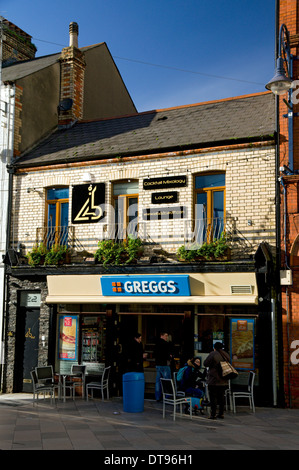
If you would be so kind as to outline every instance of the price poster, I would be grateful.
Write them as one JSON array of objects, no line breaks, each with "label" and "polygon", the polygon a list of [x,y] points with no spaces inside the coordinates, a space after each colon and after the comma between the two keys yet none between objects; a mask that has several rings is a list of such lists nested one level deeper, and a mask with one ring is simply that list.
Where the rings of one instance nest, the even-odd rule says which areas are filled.
[{"label": "price poster", "polygon": [[61,360],[77,361],[78,347],[78,317],[70,315],[60,315],[58,325],[58,359]]},{"label": "price poster", "polygon": [[255,323],[254,319],[235,318],[237,319],[231,319],[231,342],[230,340],[231,348],[231,358],[232,364],[236,369],[249,370],[254,370],[255,366],[254,361],[254,335]]}]

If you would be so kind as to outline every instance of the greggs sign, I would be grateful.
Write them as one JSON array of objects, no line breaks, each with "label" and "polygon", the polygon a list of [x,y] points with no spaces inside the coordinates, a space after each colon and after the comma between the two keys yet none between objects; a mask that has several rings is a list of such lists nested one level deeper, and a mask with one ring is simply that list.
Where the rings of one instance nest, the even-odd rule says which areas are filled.
[{"label": "greggs sign", "polygon": [[146,276],[129,275],[125,276],[119,275],[121,276],[103,276],[101,279],[102,295],[105,296],[190,296],[189,275],[175,275],[169,276],[164,275]]}]

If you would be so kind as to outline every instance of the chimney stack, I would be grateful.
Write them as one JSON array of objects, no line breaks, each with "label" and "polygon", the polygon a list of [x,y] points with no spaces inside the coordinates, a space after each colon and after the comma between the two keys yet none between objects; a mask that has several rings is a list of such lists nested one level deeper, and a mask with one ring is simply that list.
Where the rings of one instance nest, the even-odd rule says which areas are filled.
[{"label": "chimney stack", "polygon": [[70,48],[72,46],[78,48],[78,25],[76,22],[72,22],[69,26],[69,44]]},{"label": "chimney stack", "polygon": [[77,121],[83,119],[83,105],[84,85],[85,61],[84,54],[78,47],[78,23],[72,22],[69,26],[70,40],[69,47],[66,47],[62,50],[60,59],[61,67],[61,77],[60,100],[58,108],[58,127],[67,127],[74,124]]}]

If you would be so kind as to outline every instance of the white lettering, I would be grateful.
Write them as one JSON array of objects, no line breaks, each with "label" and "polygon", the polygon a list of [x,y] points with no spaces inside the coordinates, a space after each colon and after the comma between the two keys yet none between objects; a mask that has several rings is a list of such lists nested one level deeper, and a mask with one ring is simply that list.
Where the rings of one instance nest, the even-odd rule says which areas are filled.
[{"label": "white lettering", "polygon": [[159,291],[163,293],[167,292],[167,286],[165,281],[160,281],[158,285],[158,287]]},{"label": "white lettering", "polygon": [[133,281],[133,288],[135,293],[138,292],[138,293],[142,293],[141,287],[141,283],[138,281]]},{"label": "white lettering", "polygon": [[142,289],[143,293],[149,293],[148,281],[143,281],[141,282],[142,286]]},{"label": "white lettering", "polygon": [[174,281],[168,281],[168,292],[170,293],[174,293],[176,289]]},{"label": "white lettering", "polygon": [[159,293],[163,293],[161,294],[167,293],[171,294],[176,292],[176,284],[174,280],[171,280],[167,282],[164,279],[158,282],[153,280],[149,281],[145,280],[139,281],[133,280],[135,281],[126,281],[124,284],[124,290],[128,293],[140,293],[147,294],[154,293],[152,294]]},{"label": "white lettering", "polygon": [[133,291],[132,283],[129,281],[128,281],[124,283],[124,288],[126,292],[130,293],[134,292]]},{"label": "white lettering", "polygon": [[120,457],[113,454],[110,455],[112,456],[108,456],[104,458],[104,464],[107,465],[129,465],[134,468],[137,464],[138,460],[138,457],[126,457],[124,456]]},{"label": "white lettering", "polygon": [[155,281],[150,281],[149,286],[150,291],[154,293],[157,293],[158,289],[157,285]]}]

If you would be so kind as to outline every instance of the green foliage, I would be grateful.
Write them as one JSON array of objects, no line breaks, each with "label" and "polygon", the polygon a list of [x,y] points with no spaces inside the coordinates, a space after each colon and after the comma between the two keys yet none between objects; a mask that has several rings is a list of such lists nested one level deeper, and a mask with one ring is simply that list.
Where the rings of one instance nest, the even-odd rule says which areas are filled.
[{"label": "green foliage", "polygon": [[56,244],[55,243],[47,253],[45,259],[45,265],[56,265],[65,263],[68,255],[70,254],[70,251],[68,247],[63,245]]},{"label": "green foliage", "polygon": [[31,266],[35,266],[38,265],[43,264],[48,250],[47,250],[46,246],[42,243],[38,244],[36,244],[32,249],[26,256],[28,260],[28,264]]},{"label": "green foliage", "polygon": [[94,256],[97,262],[102,264],[105,266],[108,264],[116,265],[125,264],[130,264],[136,262],[141,255],[143,251],[142,241],[138,238],[129,237],[128,239],[121,242],[113,240],[103,240],[98,242],[98,248]]},{"label": "green foliage", "polygon": [[225,234],[222,234],[220,238],[213,241],[209,243],[206,242],[201,245],[195,244],[188,248],[184,245],[179,248],[177,252],[177,256],[179,260],[189,262],[194,262],[202,260],[212,261],[215,260],[220,260],[226,257],[229,251],[229,246]]},{"label": "green foliage", "polygon": [[26,256],[28,260],[28,264],[32,266],[43,265],[56,265],[64,263],[68,260],[68,256],[70,255],[70,251],[67,246],[55,244],[49,249],[42,243],[36,244],[33,248]]}]

